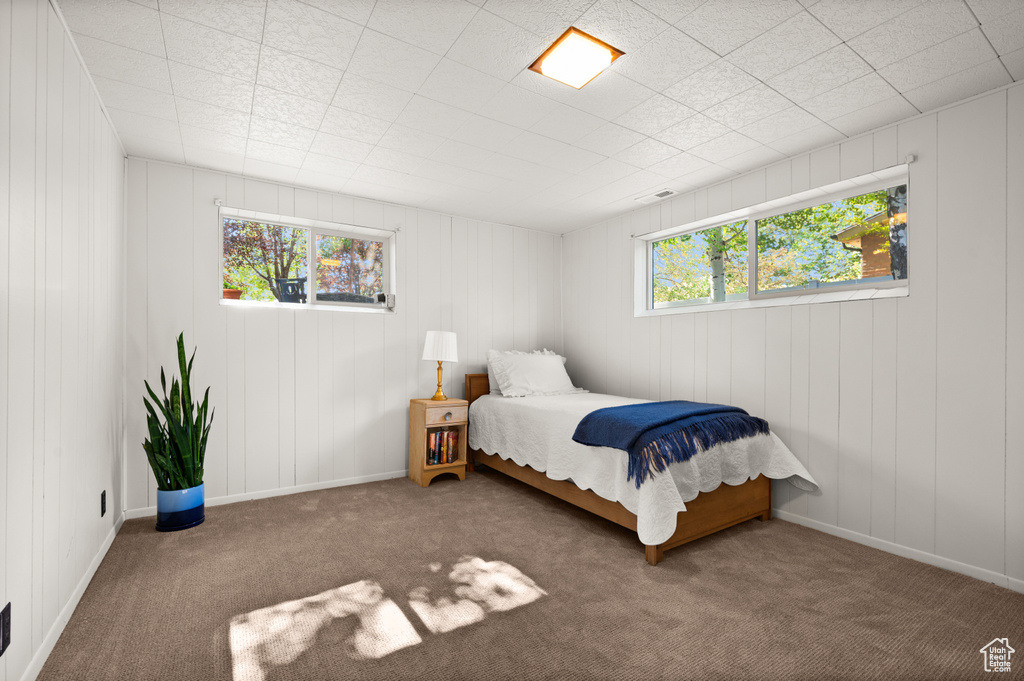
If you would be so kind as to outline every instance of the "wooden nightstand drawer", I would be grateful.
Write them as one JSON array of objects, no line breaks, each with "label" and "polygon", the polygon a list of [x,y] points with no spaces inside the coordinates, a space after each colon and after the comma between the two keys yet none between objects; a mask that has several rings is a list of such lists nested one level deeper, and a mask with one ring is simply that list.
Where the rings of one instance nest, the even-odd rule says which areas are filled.
[{"label": "wooden nightstand drawer", "polygon": [[461,423],[466,422],[468,417],[468,407],[462,406],[431,408],[426,409],[425,418],[426,425],[439,425]]}]

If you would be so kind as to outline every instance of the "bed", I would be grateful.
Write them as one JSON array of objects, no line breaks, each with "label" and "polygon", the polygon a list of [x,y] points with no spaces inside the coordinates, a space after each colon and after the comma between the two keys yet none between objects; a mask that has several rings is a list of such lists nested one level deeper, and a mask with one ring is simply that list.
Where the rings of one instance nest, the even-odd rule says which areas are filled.
[{"label": "bed", "polygon": [[655,566],[663,559],[664,551],[751,519],[771,520],[771,478],[787,479],[800,488],[812,491],[817,488],[810,474],[774,434],[713,447],[646,480],[639,488],[626,477],[626,454],[621,450],[583,445],[572,441],[572,433],[579,420],[592,410],[645,401],[593,393],[509,398],[492,395],[487,374],[466,374],[465,395],[470,407],[468,444],[470,466],[480,463],[638,533],[648,563]]}]

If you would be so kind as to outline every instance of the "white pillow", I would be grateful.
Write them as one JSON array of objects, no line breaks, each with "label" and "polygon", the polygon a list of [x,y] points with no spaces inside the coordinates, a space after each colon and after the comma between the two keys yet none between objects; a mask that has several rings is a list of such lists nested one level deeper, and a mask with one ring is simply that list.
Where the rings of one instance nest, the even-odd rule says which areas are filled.
[{"label": "white pillow", "polygon": [[533,395],[558,395],[587,391],[574,387],[564,368],[565,358],[547,350],[530,353],[514,351],[503,352],[492,350],[488,353],[489,372],[493,374],[502,395],[506,397],[517,397]]}]

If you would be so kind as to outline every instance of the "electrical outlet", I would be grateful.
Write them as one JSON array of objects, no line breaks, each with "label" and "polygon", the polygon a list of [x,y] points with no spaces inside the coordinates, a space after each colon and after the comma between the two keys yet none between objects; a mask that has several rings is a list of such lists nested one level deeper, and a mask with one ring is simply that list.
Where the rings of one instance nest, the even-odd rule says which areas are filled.
[{"label": "electrical outlet", "polygon": [[0,613],[0,656],[2,656],[10,644],[11,609],[11,603],[9,602]]},{"label": "electrical outlet", "polygon": [[101,517],[105,516],[106,506],[106,493],[104,489],[101,493]]}]

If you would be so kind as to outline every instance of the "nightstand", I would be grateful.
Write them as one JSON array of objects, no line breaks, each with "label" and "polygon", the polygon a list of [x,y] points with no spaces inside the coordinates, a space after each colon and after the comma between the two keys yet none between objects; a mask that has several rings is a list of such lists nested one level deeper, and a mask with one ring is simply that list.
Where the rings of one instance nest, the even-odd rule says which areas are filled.
[{"label": "nightstand", "polygon": [[468,401],[459,399],[436,400],[426,399],[411,399],[410,404],[409,443],[409,478],[426,488],[434,477],[444,473],[455,473],[461,481],[465,479],[467,455]]}]

